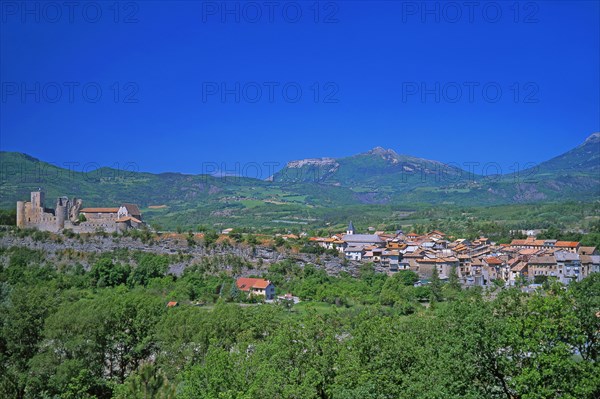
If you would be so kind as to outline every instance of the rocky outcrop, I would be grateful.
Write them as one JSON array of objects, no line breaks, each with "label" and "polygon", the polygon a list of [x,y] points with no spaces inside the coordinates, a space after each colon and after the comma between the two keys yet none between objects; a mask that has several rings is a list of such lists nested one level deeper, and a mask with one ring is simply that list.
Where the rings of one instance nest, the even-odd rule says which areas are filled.
[{"label": "rocky outcrop", "polygon": [[291,161],[287,163],[286,168],[301,168],[305,166],[312,166],[325,167],[329,166],[337,168],[339,165],[335,159],[331,158],[313,158],[309,159],[306,159]]},{"label": "rocky outcrop", "polygon": [[[134,252],[138,251],[164,255],[173,255],[173,261],[170,266],[169,273],[180,276],[186,268],[201,262],[206,258],[211,258],[215,260],[219,269],[213,272],[228,271],[241,276],[265,274],[271,264],[289,259],[301,267],[312,264],[327,271],[331,275],[337,275],[342,272],[356,275],[360,264],[353,262],[345,264],[341,258],[329,255],[317,256],[310,254],[300,254],[280,251],[271,247],[261,246],[233,245],[219,245],[208,247],[198,244],[190,247],[186,240],[178,238],[163,238],[150,240],[146,243],[130,237],[119,237],[87,236],[83,238],[58,236],[54,239],[35,240],[31,237],[18,237],[9,232],[4,232],[0,237],[0,248],[23,247],[43,251],[46,259],[57,264],[80,263],[88,270],[97,254],[122,250]],[[232,255],[237,260],[243,262],[243,267],[235,267],[227,261]],[[73,259],[67,254],[76,254]]]}]

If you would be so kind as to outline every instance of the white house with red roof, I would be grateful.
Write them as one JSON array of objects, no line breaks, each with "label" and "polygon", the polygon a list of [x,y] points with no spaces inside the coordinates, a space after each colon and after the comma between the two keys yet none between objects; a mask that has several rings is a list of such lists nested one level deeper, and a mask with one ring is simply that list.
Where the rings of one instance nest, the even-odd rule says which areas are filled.
[{"label": "white house with red roof", "polygon": [[275,286],[268,280],[256,278],[248,278],[242,277],[237,279],[236,284],[237,288],[241,291],[246,292],[250,295],[254,295],[263,296],[268,300],[274,299],[275,295]]}]

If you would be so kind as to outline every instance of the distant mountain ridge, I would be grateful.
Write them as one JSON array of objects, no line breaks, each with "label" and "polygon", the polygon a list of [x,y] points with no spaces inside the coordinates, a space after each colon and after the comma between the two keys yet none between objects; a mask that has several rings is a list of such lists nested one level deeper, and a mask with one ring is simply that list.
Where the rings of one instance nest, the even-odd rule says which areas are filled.
[{"label": "distant mountain ridge", "polygon": [[458,168],[447,165],[437,161],[397,154],[394,150],[375,147],[370,151],[352,156],[334,159],[334,158],[304,159],[289,162],[286,166],[272,177],[273,181],[284,183],[316,183],[343,186],[351,186],[362,185],[368,187],[386,187],[393,183],[404,183],[408,188],[420,184],[415,177],[422,180],[428,176],[442,171],[453,176],[462,174],[466,172]]},{"label": "distant mountain ridge", "polygon": [[400,155],[393,150],[376,147],[364,153],[342,158],[322,158],[320,162],[313,160],[299,160],[289,162],[286,167],[273,176],[274,181],[282,183],[313,183],[346,187],[356,190],[395,193],[402,193],[405,198],[410,198],[416,201],[424,199],[417,192],[428,191],[433,196],[436,191],[444,191],[448,193],[456,193],[461,190],[470,192],[484,203],[494,200],[485,197],[485,191],[501,202],[516,202],[560,199],[565,198],[593,200],[600,196],[600,133],[594,133],[578,146],[567,152],[526,170],[499,176],[482,176],[441,162],[405,155]]},{"label": "distant mountain ridge", "polygon": [[540,163],[537,167],[539,173],[557,172],[564,173],[572,171],[588,173],[600,173],[600,132],[592,134],[580,145],[565,153],[544,162]]},{"label": "distant mountain ridge", "polygon": [[87,206],[103,206],[125,202],[135,202],[141,206],[146,216],[168,223],[173,219],[182,224],[209,221],[216,223],[242,223],[246,221],[291,219],[302,223],[303,218],[310,220],[323,209],[343,209],[354,206],[384,204],[390,205],[431,204],[489,205],[530,202],[571,200],[594,201],[600,200],[600,133],[593,133],[579,146],[523,172],[505,175],[500,179],[474,175],[457,167],[433,160],[398,154],[394,150],[376,147],[367,152],[347,157],[306,159],[291,161],[267,181],[250,178],[169,173],[156,174],[103,168],[85,173],[63,169],[22,153],[0,152],[0,207],[12,209],[16,201],[27,199],[30,191],[42,187],[46,192],[50,207],[56,197],[63,195],[82,197]]}]

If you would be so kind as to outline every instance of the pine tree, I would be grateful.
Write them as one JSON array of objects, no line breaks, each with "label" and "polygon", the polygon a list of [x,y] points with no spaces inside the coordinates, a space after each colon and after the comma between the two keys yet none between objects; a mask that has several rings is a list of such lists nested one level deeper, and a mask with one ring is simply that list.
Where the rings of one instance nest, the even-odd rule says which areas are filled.
[{"label": "pine tree", "polygon": [[438,302],[442,300],[442,292],[441,281],[439,278],[437,267],[434,267],[433,270],[430,283],[431,295],[431,301],[434,302]]},{"label": "pine tree", "polygon": [[460,290],[461,288],[460,282],[456,268],[457,267],[451,267],[449,274],[448,288],[454,290]]}]

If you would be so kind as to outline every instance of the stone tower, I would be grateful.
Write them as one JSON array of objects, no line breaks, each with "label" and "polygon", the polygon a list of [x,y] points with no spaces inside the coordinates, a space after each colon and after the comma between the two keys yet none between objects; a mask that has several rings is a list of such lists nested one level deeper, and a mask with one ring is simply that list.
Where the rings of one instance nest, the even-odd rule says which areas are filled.
[{"label": "stone tower", "polygon": [[44,193],[41,190],[37,191],[31,192],[31,203],[33,208],[42,208],[44,207],[45,197]]},{"label": "stone tower", "polygon": [[16,221],[17,227],[22,228],[26,227],[25,226],[25,202],[23,201],[17,201],[16,208]]},{"label": "stone tower", "polygon": [[57,200],[55,211],[56,223],[56,227],[58,231],[64,229],[65,222],[68,218],[69,210],[70,206],[68,197],[59,197]]}]

